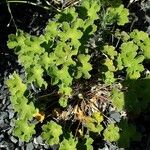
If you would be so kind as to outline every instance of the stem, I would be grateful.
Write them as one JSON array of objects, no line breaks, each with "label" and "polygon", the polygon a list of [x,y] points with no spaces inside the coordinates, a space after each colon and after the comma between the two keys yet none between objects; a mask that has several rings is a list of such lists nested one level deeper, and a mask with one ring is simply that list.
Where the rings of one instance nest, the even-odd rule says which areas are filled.
[{"label": "stem", "polygon": [[56,92],[55,94],[56,91],[52,91],[54,92],[44,95],[40,96],[36,99],[41,99],[52,95],[56,95]]},{"label": "stem", "polygon": [[17,26],[15,22],[14,18],[12,14],[8,0],[6,0],[8,11],[10,15],[11,18],[10,19],[9,24],[8,22],[7,27],[9,27],[11,22],[12,21],[16,29],[17,32]]},{"label": "stem", "polygon": [[[6,2],[11,3],[16,3],[29,4],[35,6],[37,6],[46,10],[50,10],[50,8],[46,6],[40,5],[37,4],[29,1],[13,0],[9,0]],[[59,10],[52,5],[50,3],[50,6],[59,12],[61,11]]]}]

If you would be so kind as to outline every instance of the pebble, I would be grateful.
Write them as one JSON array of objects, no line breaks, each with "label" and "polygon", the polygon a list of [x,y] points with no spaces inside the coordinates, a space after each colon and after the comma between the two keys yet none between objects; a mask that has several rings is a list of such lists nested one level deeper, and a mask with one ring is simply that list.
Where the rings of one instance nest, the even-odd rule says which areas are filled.
[{"label": "pebble", "polygon": [[43,145],[43,140],[41,136],[38,136],[37,139],[36,137],[34,141],[38,144]]},{"label": "pebble", "polygon": [[117,112],[111,112],[110,116],[114,121],[119,122],[120,122],[121,118],[120,114]]},{"label": "pebble", "polygon": [[14,113],[16,113],[12,110],[10,110],[8,111],[9,115],[9,119],[12,119],[14,117]]},{"label": "pebble", "polygon": [[7,146],[7,150],[14,150],[15,147],[13,143],[8,143]]},{"label": "pebble", "polygon": [[24,141],[23,143],[20,139],[18,145],[18,146],[22,147],[24,145]]},{"label": "pebble", "polygon": [[0,142],[2,142],[4,138],[4,135],[2,134],[0,134]]},{"label": "pebble", "polygon": [[32,143],[28,143],[26,147],[26,150],[33,150],[34,148],[34,147]]},{"label": "pebble", "polygon": [[49,146],[45,144],[44,147],[46,149],[50,148],[49,147]]},{"label": "pebble", "polygon": [[12,142],[16,144],[18,141],[17,139],[12,136],[11,135],[10,139]]}]

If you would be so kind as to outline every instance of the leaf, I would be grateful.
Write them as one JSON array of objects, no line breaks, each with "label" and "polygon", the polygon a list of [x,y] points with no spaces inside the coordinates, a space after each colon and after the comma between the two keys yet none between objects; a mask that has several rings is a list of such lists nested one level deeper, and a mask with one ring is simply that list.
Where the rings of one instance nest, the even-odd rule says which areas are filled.
[{"label": "leaf", "polygon": [[111,24],[112,23],[117,22],[118,25],[122,26],[127,23],[129,22],[128,17],[129,13],[128,9],[124,8],[124,6],[122,5],[119,6],[114,8],[112,7],[110,7],[107,9],[106,16],[105,16],[107,24]]},{"label": "leaf", "polygon": [[116,80],[114,76],[114,73],[110,71],[108,71],[104,73],[104,80],[105,84],[111,84],[115,82]]},{"label": "leaf", "polygon": [[31,138],[34,133],[35,135],[35,129],[34,131],[35,125],[33,124],[26,123],[28,122],[24,120],[16,120],[15,123],[15,127],[13,132],[13,136],[14,135],[18,137],[23,141],[29,142],[29,141]]},{"label": "leaf", "polygon": [[108,71],[113,72],[116,70],[112,60],[108,58],[109,59],[105,59],[103,65],[107,66],[108,70]]},{"label": "leaf", "polygon": [[84,137],[86,138],[86,143],[84,145],[86,146],[86,150],[93,150],[93,148],[92,144],[94,140],[88,136]]},{"label": "leaf", "polygon": [[98,123],[101,123],[103,121],[103,117],[102,113],[98,112],[94,112],[92,115],[92,118],[96,120],[95,121]]},{"label": "leaf", "polygon": [[78,142],[77,147],[78,150],[93,150],[93,148],[92,144],[94,140],[90,137],[87,135],[85,135],[83,139],[81,140],[83,141]]},{"label": "leaf", "polygon": [[67,139],[64,138],[63,140],[60,144],[59,150],[77,150],[76,146],[78,141],[76,140],[71,136]]},{"label": "leaf", "polygon": [[25,84],[22,83],[22,80],[16,72],[14,72],[6,82],[7,85],[10,91],[12,96],[14,95],[18,95],[18,98],[20,96],[21,98],[22,94],[23,96],[27,88]]},{"label": "leaf", "polygon": [[142,42],[149,37],[147,33],[143,31],[139,31],[136,29],[134,29],[130,34],[130,36],[137,45],[140,46],[141,45],[141,41]]},{"label": "leaf", "polygon": [[62,127],[53,121],[51,121],[46,124],[42,126],[42,130],[43,130],[42,134],[42,138],[47,141],[45,142],[50,145],[58,144],[59,142],[59,137],[63,132],[62,131]]},{"label": "leaf", "polygon": [[138,79],[140,76],[140,71],[141,73],[144,69],[143,65],[141,63],[143,62],[144,58],[144,56],[142,55],[138,55],[137,50],[138,50],[138,46],[137,45],[132,42],[134,41],[128,41],[130,42],[123,43],[120,48],[121,50],[121,52],[120,56],[122,61],[122,65],[123,63],[124,67],[127,67],[126,72],[127,70],[127,78],[134,79]]},{"label": "leaf", "polygon": [[99,18],[98,17],[97,13],[100,9],[101,5],[100,7],[100,3],[99,5],[98,2],[95,0],[90,1],[92,0],[85,0],[87,1],[83,1],[81,5],[82,6],[86,8],[87,10],[87,16],[91,19],[95,20]]},{"label": "leaf", "polygon": [[63,108],[67,107],[68,99],[67,97],[61,97],[59,100],[59,102],[60,106],[65,107]]},{"label": "leaf", "polygon": [[115,108],[119,111],[122,111],[124,109],[125,105],[124,93],[120,91],[116,88],[113,88],[111,92],[111,97],[110,95],[112,103],[114,107],[117,107]]},{"label": "leaf", "polygon": [[108,125],[106,129],[105,129],[103,134],[104,138],[104,140],[111,142],[115,142],[119,140],[120,137],[119,132],[119,128],[112,123]]},{"label": "leaf", "polygon": [[88,55],[80,54],[79,56],[78,54],[78,59],[81,64],[79,67],[77,67],[78,70],[76,78],[80,78],[82,76],[87,79],[90,78],[91,75],[89,73],[90,70],[92,70],[92,66],[91,65],[88,61],[90,60],[90,55]]},{"label": "leaf", "polygon": [[103,51],[106,55],[110,57],[111,60],[113,60],[116,55],[117,57],[117,50],[116,52],[115,47],[107,45],[105,45]]},{"label": "leaf", "polygon": [[59,91],[57,91],[61,94],[68,96],[70,96],[72,91],[72,88],[68,86],[66,86],[62,84],[59,86]]},{"label": "leaf", "polygon": [[101,124],[102,120],[103,122],[103,117],[101,113],[100,112],[96,112],[94,113],[93,113],[91,117],[89,116],[85,118],[85,122],[86,126],[88,129],[89,130],[93,132],[98,132],[98,133],[102,131],[103,130],[103,126]]},{"label": "leaf", "polygon": [[42,87],[42,85],[46,85],[44,86],[47,87],[47,84],[45,80],[44,82],[43,75],[44,70],[39,66],[34,66],[31,68],[30,69],[28,72],[27,77],[27,82],[30,83],[34,82],[40,87]]}]

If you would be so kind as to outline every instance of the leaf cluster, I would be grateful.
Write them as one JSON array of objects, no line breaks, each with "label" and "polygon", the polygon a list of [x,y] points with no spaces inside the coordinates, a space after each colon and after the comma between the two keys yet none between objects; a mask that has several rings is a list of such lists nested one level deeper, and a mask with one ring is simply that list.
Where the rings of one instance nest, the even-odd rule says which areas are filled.
[{"label": "leaf cluster", "polygon": [[[104,45],[102,50],[101,48],[101,50],[105,57],[101,62],[101,63],[103,66],[103,68],[101,72],[103,75],[103,81],[108,84],[111,84],[115,82],[116,81],[115,74],[116,73],[122,71],[125,73],[125,78],[128,79],[136,79],[140,78],[141,74],[144,70],[143,61],[149,58],[149,48],[148,50],[149,44],[150,39],[148,35],[148,34],[142,31],[135,30],[133,31],[129,34],[125,32],[124,31],[120,32],[117,30],[115,34],[116,37],[120,40],[121,40],[121,44],[120,44],[119,48],[115,47],[111,45]],[[143,37],[140,39],[141,35]]]},{"label": "leaf cluster", "polygon": [[24,84],[18,74],[15,73],[9,77],[11,78],[7,80],[7,85],[11,93],[11,95],[10,99],[14,109],[17,113],[18,114],[18,118],[19,119],[15,120],[14,119],[15,125],[14,129],[13,134],[18,137],[23,141],[29,141],[33,134],[35,134],[35,129],[34,131],[35,124],[31,123],[28,122],[31,121],[34,115],[34,114],[38,113],[38,109],[35,108],[33,102],[29,102],[27,98],[24,96],[25,92],[27,89],[26,85]]}]

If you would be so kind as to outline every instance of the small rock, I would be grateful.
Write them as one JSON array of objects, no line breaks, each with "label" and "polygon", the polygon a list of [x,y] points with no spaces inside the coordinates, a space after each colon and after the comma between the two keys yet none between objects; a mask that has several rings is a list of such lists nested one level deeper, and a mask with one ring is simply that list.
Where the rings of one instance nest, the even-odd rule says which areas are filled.
[{"label": "small rock", "polygon": [[8,114],[9,112],[9,119],[12,119],[14,116],[14,111],[13,110],[9,110]]},{"label": "small rock", "polygon": [[37,144],[43,145],[43,140],[41,136],[38,136],[36,139]]},{"label": "small rock", "polygon": [[16,144],[18,141],[17,139],[12,136],[11,135],[10,139],[12,142]]},{"label": "small rock", "polygon": [[18,145],[19,147],[20,145],[20,147],[24,145],[24,141],[23,143],[20,139]]},{"label": "small rock", "polygon": [[3,105],[0,103],[0,107],[1,109]]},{"label": "small rock", "polygon": [[7,132],[8,135],[12,134],[13,128],[10,127],[8,131]]},{"label": "small rock", "polygon": [[12,106],[11,104],[6,107],[9,109],[9,110],[14,108]]},{"label": "small rock", "polygon": [[4,120],[4,119],[8,118],[8,113],[6,112],[0,112],[0,120]]},{"label": "small rock", "polygon": [[7,143],[7,150],[14,150],[15,147],[13,143]]},{"label": "small rock", "polygon": [[2,133],[0,136],[0,142],[3,141],[4,137],[4,135]]},{"label": "small rock", "polygon": [[111,112],[110,117],[117,122],[120,122],[121,118],[120,114],[117,112]]},{"label": "small rock", "polygon": [[34,148],[34,147],[32,143],[29,143],[28,145],[27,143],[26,150],[33,150]]},{"label": "small rock", "polygon": [[44,147],[46,149],[50,148],[49,147],[49,146],[45,144]]}]

